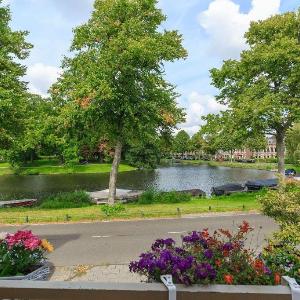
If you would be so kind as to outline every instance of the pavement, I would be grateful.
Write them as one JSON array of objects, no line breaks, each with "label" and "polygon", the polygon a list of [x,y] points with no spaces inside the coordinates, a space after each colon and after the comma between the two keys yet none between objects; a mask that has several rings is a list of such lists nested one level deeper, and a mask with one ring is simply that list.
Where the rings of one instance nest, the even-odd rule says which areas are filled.
[{"label": "pavement", "polygon": [[200,230],[204,228],[209,228],[211,232],[219,228],[233,229],[244,220],[247,220],[255,230],[251,234],[247,242],[248,245],[255,249],[261,248],[266,238],[278,228],[272,219],[266,217],[258,214],[210,214],[212,215],[190,216],[174,219],[168,219],[114,222],[82,223],[38,225],[10,226],[0,226],[0,232],[14,232],[21,229],[31,230],[40,237],[48,239],[55,246],[55,251],[49,255],[49,260],[55,265],[55,271],[50,280],[86,281],[125,282],[138,282],[141,278],[128,272],[128,263],[132,260],[136,260],[139,256],[139,254],[148,250],[155,239],[162,238],[171,237],[179,242],[181,235],[194,230]]}]

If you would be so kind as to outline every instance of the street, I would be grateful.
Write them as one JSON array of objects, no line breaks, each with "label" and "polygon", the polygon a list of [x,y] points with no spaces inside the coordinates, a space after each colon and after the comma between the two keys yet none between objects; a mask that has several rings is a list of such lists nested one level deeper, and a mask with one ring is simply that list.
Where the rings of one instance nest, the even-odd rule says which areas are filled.
[{"label": "street", "polygon": [[149,249],[153,241],[157,238],[173,237],[178,242],[181,235],[194,230],[200,230],[204,228],[209,228],[211,232],[216,229],[221,228],[232,229],[246,219],[256,229],[250,235],[247,243],[254,247],[261,246],[264,239],[272,233],[277,228],[275,223],[270,219],[264,216],[253,214],[248,215],[221,215],[185,217],[180,219],[147,220],[135,221],[109,222],[72,224],[59,224],[20,226],[0,226],[0,232],[14,232],[21,229],[31,230],[36,234],[43,238],[47,238],[50,242],[54,244],[55,251],[49,255],[50,261],[56,266],[72,266],[81,264],[85,265],[111,265],[126,264],[131,260],[137,259],[140,253]]}]

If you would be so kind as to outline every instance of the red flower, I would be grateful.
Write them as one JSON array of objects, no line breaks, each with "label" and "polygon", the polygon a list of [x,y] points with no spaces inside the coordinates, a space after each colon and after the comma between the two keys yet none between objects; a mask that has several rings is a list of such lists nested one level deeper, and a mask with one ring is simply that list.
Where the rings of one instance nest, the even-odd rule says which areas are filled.
[{"label": "red flower", "polygon": [[218,258],[215,262],[215,263],[219,268],[222,264],[222,261],[219,259]]},{"label": "red flower", "polygon": [[230,285],[233,284],[234,277],[232,275],[228,274],[226,274],[225,276],[224,274],[224,279],[225,283]]},{"label": "red flower", "polygon": [[240,232],[242,233],[246,233],[250,231],[251,229],[252,231],[252,229],[247,221],[243,221],[242,225],[239,226]]},{"label": "red flower", "polygon": [[209,236],[209,234],[208,229],[204,229],[202,232],[202,236],[205,238],[208,238]]},{"label": "red flower", "polygon": [[232,234],[228,231],[230,230],[220,229],[218,230],[224,235],[229,238],[232,238]]},{"label": "red flower", "polygon": [[256,260],[255,261],[254,266],[256,270],[263,271],[264,269],[264,264],[262,260],[258,259]]},{"label": "red flower", "polygon": [[279,285],[281,282],[281,277],[279,273],[275,273],[274,277],[274,281],[276,285]]},{"label": "red flower", "polygon": [[224,250],[223,252],[223,256],[226,257],[228,257],[230,253],[229,252],[228,250]]}]

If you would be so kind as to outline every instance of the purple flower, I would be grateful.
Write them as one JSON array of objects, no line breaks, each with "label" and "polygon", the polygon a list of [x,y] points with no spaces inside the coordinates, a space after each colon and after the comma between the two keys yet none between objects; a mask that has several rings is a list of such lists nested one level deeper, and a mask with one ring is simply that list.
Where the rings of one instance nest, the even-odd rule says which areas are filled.
[{"label": "purple flower", "polygon": [[176,254],[181,255],[185,255],[186,253],[186,251],[182,248],[176,247],[175,250]]},{"label": "purple flower", "polygon": [[199,233],[195,231],[193,231],[193,232],[186,236],[185,236],[182,238],[183,242],[188,243],[195,243],[199,241],[200,241],[201,237],[201,233]]},{"label": "purple flower", "polygon": [[208,263],[202,263],[198,265],[197,266],[195,272],[197,278],[201,280],[206,279],[214,280],[216,277],[216,270]]},{"label": "purple flower", "polygon": [[263,268],[265,274],[268,275],[272,275],[272,272],[268,267],[264,266],[264,270]]},{"label": "purple flower", "polygon": [[213,256],[213,251],[210,249],[208,249],[204,251],[204,255],[207,259],[211,259]]},{"label": "purple flower", "polygon": [[154,243],[151,248],[153,251],[161,249],[165,247],[170,247],[174,246],[175,242],[173,239],[169,238],[167,239],[157,239]]},{"label": "purple flower", "polygon": [[179,260],[177,264],[173,267],[176,268],[181,272],[184,272],[192,267],[194,260],[195,259],[191,256],[188,257],[184,259]]},{"label": "purple flower", "polygon": [[232,250],[233,248],[233,246],[231,242],[228,242],[223,245],[223,250],[228,251]]}]

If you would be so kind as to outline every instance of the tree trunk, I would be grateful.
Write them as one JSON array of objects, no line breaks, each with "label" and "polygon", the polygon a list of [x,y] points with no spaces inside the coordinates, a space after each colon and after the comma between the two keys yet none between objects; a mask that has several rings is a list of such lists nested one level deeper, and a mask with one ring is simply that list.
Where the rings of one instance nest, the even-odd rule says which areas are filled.
[{"label": "tree trunk", "polygon": [[276,136],[276,147],[278,163],[278,173],[282,175],[285,175],[285,144],[284,135],[285,137],[284,131],[277,131]]},{"label": "tree trunk", "polygon": [[116,145],[113,162],[111,171],[110,175],[109,186],[109,190],[108,203],[109,205],[113,205],[115,203],[116,191],[116,187],[117,177],[120,161],[121,160],[122,144],[119,140]]}]

